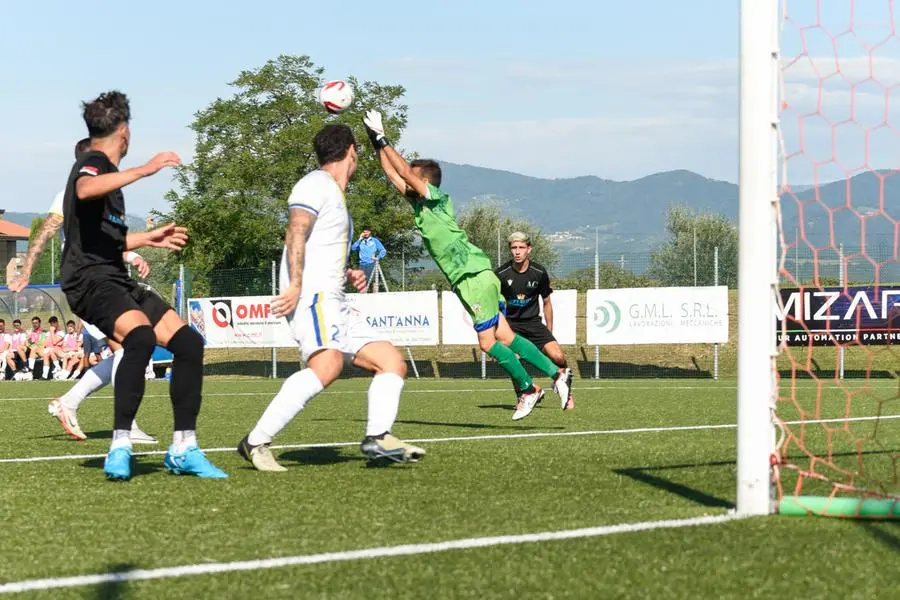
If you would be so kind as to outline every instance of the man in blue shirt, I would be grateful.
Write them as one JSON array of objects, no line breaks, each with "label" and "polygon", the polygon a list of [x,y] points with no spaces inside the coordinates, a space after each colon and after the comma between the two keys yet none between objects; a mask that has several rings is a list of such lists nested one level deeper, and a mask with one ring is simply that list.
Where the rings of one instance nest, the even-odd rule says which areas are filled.
[{"label": "man in blue shirt", "polygon": [[359,251],[359,257],[360,269],[366,274],[367,283],[371,281],[375,266],[386,255],[386,251],[382,243],[377,238],[373,237],[370,227],[364,227],[358,240],[352,244],[351,251]]}]

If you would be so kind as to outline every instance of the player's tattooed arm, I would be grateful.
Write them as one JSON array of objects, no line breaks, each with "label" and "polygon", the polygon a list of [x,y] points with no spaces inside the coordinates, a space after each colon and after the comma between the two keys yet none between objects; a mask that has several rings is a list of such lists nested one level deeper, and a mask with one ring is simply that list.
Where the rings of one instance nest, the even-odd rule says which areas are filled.
[{"label": "player's tattooed arm", "polygon": [[57,232],[63,224],[63,217],[54,213],[49,213],[37,234],[30,245],[23,265],[21,274],[9,285],[10,289],[16,292],[20,291],[28,285],[34,265],[41,254],[46,244]]},{"label": "player's tattooed arm", "polygon": [[307,239],[316,219],[315,215],[304,208],[290,208],[288,228],[285,240],[290,279],[290,284],[283,293],[274,298],[271,304],[274,314],[278,317],[285,317],[292,314],[298,303],[301,291],[302,277],[305,264],[305,248]]},{"label": "player's tattooed arm", "polygon": [[288,233],[286,239],[291,285],[299,288],[301,284],[303,271],[305,266],[305,247],[308,236],[316,219],[314,215],[305,209],[291,209],[290,214]]}]

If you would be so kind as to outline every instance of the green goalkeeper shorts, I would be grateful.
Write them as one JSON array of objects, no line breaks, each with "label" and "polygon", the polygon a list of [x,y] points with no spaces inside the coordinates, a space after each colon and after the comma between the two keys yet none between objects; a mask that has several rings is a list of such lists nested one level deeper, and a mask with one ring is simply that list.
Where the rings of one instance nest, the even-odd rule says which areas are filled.
[{"label": "green goalkeeper shorts", "polygon": [[493,271],[485,270],[473,275],[468,275],[458,282],[454,291],[473,321],[475,330],[481,331],[493,328],[499,323],[499,316],[501,312],[505,314],[505,300],[501,293],[501,283]]}]

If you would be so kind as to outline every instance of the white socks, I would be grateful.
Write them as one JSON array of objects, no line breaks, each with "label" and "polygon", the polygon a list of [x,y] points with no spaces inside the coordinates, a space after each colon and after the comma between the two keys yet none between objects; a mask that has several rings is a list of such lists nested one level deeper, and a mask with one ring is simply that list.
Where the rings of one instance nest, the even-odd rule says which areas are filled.
[{"label": "white socks", "polygon": [[274,437],[288,425],[305,406],[309,400],[322,391],[323,387],[319,379],[311,369],[307,368],[292,375],[286,379],[279,392],[271,402],[248,437],[248,443],[253,446],[271,443]]},{"label": "white socks", "polygon": [[130,434],[130,430],[114,430],[110,451],[119,448],[132,448],[132,444]]},{"label": "white socks", "polygon": [[196,435],[196,431],[192,430],[186,430],[182,431],[173,431],[173,441],[171,451],[176,454],[182,454],[187,450],[198,446]]},{"label": "white socks", "polygon": [[393,373],[382,373],[373,377],[368,392],[368,419],[366,431],[366,436],[375,436],[383,434],[391,429],[397,416],[399,408],[400,396],[405,383],[403,378]]},{"label": "white socks", "polygon": [[83,377],[60,399],[62,404],[68,409],[73,411],[77,411],[80,404],[88,395],[110,383],[112,379],[115,355],[99,362],[97,365],[85,372]]}]

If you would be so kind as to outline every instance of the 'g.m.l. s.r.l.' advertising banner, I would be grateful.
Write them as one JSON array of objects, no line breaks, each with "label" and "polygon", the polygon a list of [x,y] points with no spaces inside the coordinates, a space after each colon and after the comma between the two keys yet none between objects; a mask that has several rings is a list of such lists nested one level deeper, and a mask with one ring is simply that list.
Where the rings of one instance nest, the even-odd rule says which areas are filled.
[{"label": "'g.m.l. s.r.l.' advertising banner", "polygon": [[[271,314],[271,296],[253,296],[248,297],[198,298],[188,300],[189,323],[205,340],[207,347],[214,348],[245,347],[288,347],[296,345],[285,319],[280,319]],[[347,301],[353,310],[357,310],[374,331],[374,338],[388,340],[399,346],[438,345],[439,328],[437,291],[363,294],[348,294]]]},{"label": "'g.m.l. s.r.l.' advertising banner", "polygon": [[586,340],[589,345],[670,344],[675,343],[726,343],[728,339],[728,295],[726,286],[702,287],[633,288],[625,289],[600,289],[587,291],[586,314]]},{"label": "'g.m.l. s.r.l.' advertising banner", "polygon": [[823,346],[840,344],[884,345],[900,343],[900,286],[877,287],[864,287],[832,288],[780,289],[781,305],[776,308],[776,324],[778,341],[790,346]]}]

